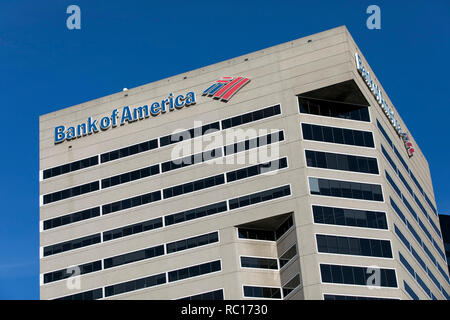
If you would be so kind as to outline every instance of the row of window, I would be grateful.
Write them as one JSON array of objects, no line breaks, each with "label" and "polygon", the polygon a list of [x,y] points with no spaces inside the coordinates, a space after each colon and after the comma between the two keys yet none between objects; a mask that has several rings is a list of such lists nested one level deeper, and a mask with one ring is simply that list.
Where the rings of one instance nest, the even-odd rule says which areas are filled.
[{"label": "row of window", "polygon": [[[127,253],[104,259],[103,262],[103,269],[108,269],[122,265],[144,260],[160,256],[167,254],[205,245],[218,242],[219,238],[218,231],[207,234],[193,237],[168,243],[166,245],[166,250],[164,250],[164,244]],[[51,272],[44,274],[44,283],[52,282],[70,277],[73,273],[74,268],[67,268],[65,269]],[[102,270],[102,260],[98,261],[92,262],[75,267],[75,269],[79,268],[79,275]]]},{"label": "row of window", "polygon": [[375,174],[378,174],[379,172],[376,158],[367,157],[333,153],[308,150],[305,150],[306,158],[306,162],[308,167],[313,167],[346,171]]},{"label": "row of window", "polygon": [[324,142],[342,144],[365,147],[374,148],[374,142],[372,132],[356,130],[352,129],[347,129],[335,127],[324,126],[302,123],[303,139]]},{"label": "row of window", "polygon": [[164,221],[166,226],[183,222],[211,215],[216,214],[227,211],[227,201],[222,201],[217,203],[216,203],[184,211],[173,214],[168,215],[164,217]]},{"label": "row of window", "polygon": [[383,198],[381,185],[369,184],[365,183],[342,181],[338,180],[334,180],[319,178],[309,177],[309,181],[310,191],[312,195],[317,195],[337,197],[354,199],[358,199],[383,202]]},{"label": "row of window", "polygon": [[287,168],[288,164],[287,163],[287,157],[265,163],[259,164],[229,172],[226,173],[227,182],[230,182],[251,177],[254,176],[267,173],[276,170],[280,169]]},{"label": "row of window", "polygon": [[[393,162],[387,151],[384,148],[381,144],[383,154],[388,160],[394,171],[399,177],[402,182],[408,190],[418,206],[422,212],[425,216],[427,220],[433,228],[437,235],[442,239],[442,235],[439,229],[431,217],[427,212],[407,182],[401,173]],[[389,175],[386,170],[386,176],[388,180],[391,184],[399,196],[404,201],[406,201],[405,196],[401,192],[397,186],[393,181],[393,180]],[[409,204],[408,202],[408,206],[410,206]],[[416,216],[415,212],[414,213]]]},{"label": "row of window", "polygon": [[158,285],[164,284],[167,282],[165,272],[160,274],[154,275],[143,278],[138,279],[117,284],[105,287],[105,297],[109,297],[115,295],[151,287]]},{"label": "row of window", "polygon": [[312,208],[315,223],[337,225],[367,228],[382,229],[388,229],[388,226],[385,212],[378,212],[363,210],[340,208],[313,205]]},{"label": "row of window", "polygon": [[411,179],[415,184],[420,192],[424,197],[429,206],[437,217],[438,213],[436,208],[431,201],[418,181],[415,176],[406,163],[403,158],[400,154],[385,130],[377,118],[377,124],[378,128],[386,140],[392,148],[397,157],[402,164],[406,171],[409,175]]},{"label": "row of window", "polygon": [[72,197],[81,195],[86,193],[93,192],[99,190],[99,181],[95,181],[89,183],[73,187],[63,190],[44,195],[43,198],[43,203],[46,204],[57,201],[66,199]]},{"label": "row of window", "polygon": [[149,166],[145,168],[140,169],[124,173],[114,176],[106,178],[101,180],[101,185],[103,189],[117,185],[140,179],[159,174],[160,173],[159,164],[154,164],[156,165]]},{"label": "row of window", "polygon": [[364,106],[340,102],[315,99],[302,97],[298,97],[299,109],[301,113],[337,118],[354,120],[361,121],[370,122],[369,110],[368,106]]},{"label": "row of window", "polygon": [[125,157],[144,152],[158,148],[158,139],[152,139],[147,141],[136,144],[118,149],[103,153],[100,155],[101,163],[103,163],[119,159]]},{"label": "row of window", "polygon": [[255,298],[278,299],[282,299],[282,295],[281,292],[283,292],[283,297],[285,297],[301,284],[300,281],[300,277],[298,273],[296,276],[295,276],[283,286],[282,290],[277,287],[268,287],[252,286],[244,285],[243,288],[244,297]]},{"label": "row of window", "polygon": [[102,205],[102,215],[104,215],[138,206],[144,205],[150,203],[161,200],[162,199],[161,194],[161,189],[156,191],[152,192],[126,199],[107,204]]},{"label": "row of window", "polygon": [[[401,192],[387,171],[385,171],[386,177],[389,183],[397,193],[399,197],[403,202],[405,206],[411,214],[416,222],[418,223],[420,227],[426,235],[437,251],[444,262],[446,263],[446,258],[445,254],[442,250],[439,245],[434,239],[431,235],[427,228],[406,199],[406,198]],[[408,221],[408,227],[415,237],[424,246],[423,241],[420,238],[412,227]],[[437,262],[433,255],[431,254],[430,258],[437,264]],[[398,207],[395,203],[395,210],[399,211]],[[425,251],[429,251],[427,247],[426,250],[424,247]],[[391,204],[393,201],[391,198]]]},{"label": "row of window", "polygon": [[155,257],[164,255],[164,244],[156,246],[119,255],[109,258],[104,259],[104,268],[106,269],[110,268],[143,260],[148,259]]},{"label": "row of window", "polygon": [[[283,223],[281,223],[279,227],[274,230],[255,229],[249,228],[238,228],[238,237],[242,239],[264,240],[271,241],[276,241],[282,237],[291,227],[293,224],[293,219],[291,214]],[[286,188],[290,186],[284,186],[285,190],[289,190],[289,195],[291,190]],[[280,188],[275,188],[278,189]],[[271,189],[274,190],[276,189]]]},{"label": "row of window", "polygon": [[[440,283],[416,251],[403,234],[397,226],[398,225],[394,224],[394,229],[395,233],[397,236],[410,252],[417,262],[423,269],[425,272],[437,287],[439,289],[446,299],[450,299],[450,297],[444,288]],[[441,273],[444,277],[446,280],[447,278],[445,271],[441,268],[438,268]]]},{"label": "row of window", "polygon": [[139,233],[163,227],[163,222],[161,217],[157,218],[138,223],[110,230],[103,232],[103,241],[107,241]]},{"label": "row of window", "polygon": [[282,197],[288,196],[291,194],[290,185],[279,187],[264,191],[260,192],[254,193],[250,195],[243,196],[232,199],[229,200],[229,206],[230,210],[231,210],[263,202],[268,201]]},{"label": "row of window", "polygon": [[185,194],[205,189],[220,185],[225,183],[225,178],[223,173],[218,175],[214,176],[197,180],[163,189],[163,195],[164,199],[166,199]]},{"label": "row of window", "polygon": [[[389,287],[396,288],[397,286],[396,274],[394,269],[372,268],[367,267],[351,266],[320,264],[320,267],[322,282],[327,283],[332,283],[353,285],[372,286]],[[377,272],[379,277],[379,283],[376,283],[377,278]]]},{"label": "row of window", "polygon": [[50,229],[69,224],[88,219],[100,216],[100,207],[96,207],[84,210],[70,214],[46,220],[43,222],[43,226],[44,230]]},{"label": "row of window", "polygon": [[[159,147],[157,138],[140,143],[118,149],[107,152],[100,155],[101,164],[107,162],[139,153],[144,152],[175,143],[188,139],[192,139],[199,136],[207,134],[211,132],[220,130],[220,121],[197,127],[181,132],[164,136],[159,138]],[[237,116],[222,120],[222,129],[225,129],[281,114],[281,105],[275,105]],[[43,175],[45,179],[98,164],[98,155],[92,157],[73,162],[44,170]]]},{"label": "row of window", "polygon": [[219,240],[219,236],[218,232],[213,232],[211,233],[186,239],[181,240],[166,244],[166,248],[167,254],[184,250],[190,249],[196,247],[205,245],[218,242]]},{"label": "row of window", "polygon": [[240,259],[241,263],[241,267],[251,268],[266,269],[278,270],[278,264],[277,259],[268,258],[252,257],[248,257],[242,256]]},{"label": "row of window", "polygon": [[221,263],[220,259],[215,261],[206,263],[185,268],[168,272],[168,276],[169,282],[177,281],[201,275],[219,271],[221,270]]},{"label": "row of window", "polygon": [[102,288],[98,288],[98,289],[91,290],[75,294],[62,297],[55,299],[56,300],[95,300],[103,298],[103,293]]},{"label": "row of window", "polygon": [[222,121],[222,130],[237,126],[260,120],[266,118],[281,114],[281,105],[273,105],[275,106],[270,106],[263,109],[258,110],[229,118]]},{"label": "row of window", "polygon": [[92,166],[97,165],[98,163],[98,155],[94,156],[58,166],[44,170],[43,173],[43,179],[47,179],[53,177],[63,174],[75,171]]},{"label": "row of window", "polygon": [[[222,201],[217,203],[168,215],[164,217],[166,225],[169,225],[203,217],[227,211],[227,201]],[[131,225],[129,225],[104,232],[104,241],[107,241],[137,233],[151,230],[157,228],[162,227],[161,222],[162,217]],[[44,256],[46,256],[62,252],[97,243],[100,243],[100,234],[95,234],[90,236],[72,240],[44,247]],[[291,193],[289,184],[285,186],[278,187],[256,193],[250,196],[260,199],[256,203],[267,201],[290,195]],[[242,200],[243,197],[228,200],[229,204],[230,210],[251,204]],[[284,233],[280,228],[285,229],[287,225],[292,225],[292,221],[286,220],[281,226],[275,233],[272,230],[273,235]]]},{"label": "row of window", "polygon": [[214,149],[195,154],[178,159],[161,163],[162,172],[166,172],[193,165],[211,160],[217,158],[222,157],[222,147]]},{"label": "row of window", "polygon": [[43,252],[44,257],[47,256],[67,251],[87,246],[99,243],[101,242],[101,237],[100,233],[87,236],[64,242],[44,247]]},{"label": "row of window", "polygon": [[181,300],[200,301],[205,301],[220,300],[224,300],[224,293],[222,289],[218,289],[220,290],[216,290],[195,295],[181,298],[176,300]]},{"label": "row of window", "polygon": [[166,146],[172,144],[182,141],[195,138],[209,133],[220,131],[220,125],[219,121],[215,122],[198,127],[193,128],[180,132],[164,136],[160,138],[160,147]]},{"label": "row of window", "polygon": [[318,252],[340,254],[386,258],[392,258],[392,253],[390,241],[386,240],[370,239],[340,236],[316,234]]},{"label": "row of window", "polygon": [[271,133],[264,136],[254,138],[228,145],[224,147],[224,151],[226,156],[232,154],[237,153],[266,145],[269,145],[273,143],[277,143],[284,140],[284,131],[279,131],[277,132]]},{"label": "row of window", "polygon": [[244,286],[243,289],[244,293],[244,297],[262,298],[277,299],[281,299],[281,292],[280,288],[270,287],[248,286]]},{"label": "row of window", "polygon": [[[222,148],[210,150],[178,159],[164,162],[160,164],[156,164],[143,168],[102,179],[101,184],[102,189],[129,182],[177,169],[214,159],[222,156]],[[280,131],[269,135],[246,140],[223,148],[228,148],[227,154],[238,152],[252,148],[259,147],[263,145],[278,142],[280,138],[284,140],[283,132]],[[83,186],[79,186],[45,195],[44,196],[44,204],[65,199],[71,197],[98,190],[95,186],[99,183],[97,182],[92,182]],[[233,176],[228,177],[230,181],[238,179],[240,175],[246,174],[249,175],[257,166],[246,169],[242,169]],[[89,190],[85,187],[89,185],[93,185]],[[259,170],[264,171],[264,166]],[[190,184],[185,187],[190,189]],[[180,189],[179,186],[175,191]]]},{"label": "row of window", "polygon": [[48,283],[68,278],[71,276],[81,275],[101,270],[102,268],[101,260],[88,263],[72,268],[67,268],[60,270],[44,274],[44,280],[43,278],[44,283]]},{"label": "row of window", "polygon": [[399,259],[402,264],[407,270],[415,280],[418,284],[424,291],[432,300],[437,300],[437,299],[428,287],[420,277],[414,270],[410,264],[407,260],[401,253],[399,250]]}]

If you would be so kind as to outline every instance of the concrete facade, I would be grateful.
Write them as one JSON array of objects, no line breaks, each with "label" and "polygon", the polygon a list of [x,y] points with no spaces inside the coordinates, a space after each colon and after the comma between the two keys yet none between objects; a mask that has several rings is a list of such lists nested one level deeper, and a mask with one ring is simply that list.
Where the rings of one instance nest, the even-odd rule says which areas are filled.
[{"label": "concrete facade", "polygon": [[[112,296],[105,299],[175,299],[223,288],[224,299],[243,299],[243,285],[280,288],[296,274],[300,274],[301,284],[285,298],[290,299],[324,299],[324,294],[411,299],[404,286],[404,279],[420,299],[431,299],[398,259],[400,251],[437,299],[444,299],[441,288],[450,293],[448,280],[438,270],[435,264],[440,263],[447,273],[446,262],[441,259],[435,247],[411,215],[387,180],[385,174],[386,169],[426,226],[440,248],[444,250],[442,242],[381,152],[381,144],[388,145],[377,127],[376,118],[380,122],[436,208],[428,163],[410,133],[410,138],[415,148],[415,154],[409,159],[403,144],[357,70],[354,55],[358,52],[365,66],[369,66],[346,28],[340,27],[266,49],[44,115],[40,117],[40,247],[41,299],[54,299],[178,269],[220,259],[221,271]],[[47,169],[169,134],[180,128],[195,128],[194,120],[205,124],[277,104],[281,104],[281,114],[237,127],[243,129],[283,129],[285,140],[279,144],[279,158],[287,157],[289,166],[273,175],[260,175],[113,213],[45,230],[42,223],[49,219],[160,189],[245,167],[250,164],[199,164],[43,205],[43,195],[170,160],[174,144],[47,179],[42,179],[42,172]],[[290,196],[136,234],[44,257],[43,247],[221,201],[288,184],[292,187]],[[125,106],[138,106],[167,98],[168,93],[183,94],[189,91],[196,92],[196,105],[54,145],[54,128],[59,125],[74,126],[91,117],[95,119],[110,115],[113,109]],[[215,231],[219,231],[219,242],[82,275],[80,289],[68,290],[66,279],[43,284],[43,278],[46,273],[178,240],[192,237]],[[299,113],[297,95],[352,79],[369,104],[371,122],[365,122]],[[397,288],[370,288],[366,286],[321,283],[320,263],[360,266],[377,266],[396,270]],[[315,237],[316,233],[390,240],[394,258],[384,258],[318,253]],[[389,230],[350,227],[313,223],[312,204],[386,212]],[[382,185],[384,202],[380,202],[311,195],[307,177],[316,177]],[[364,156],[377,158],[379,175],[306,167],[305,149]],[[306,123],[368,131],[373,133],[376,148],[370,148],[305,140],[302,136],[301,123]],[[292,213],[294,226],[276,242],[238,238],[236,226],[288,213]],[[252,80],[226,104],[200,94],[222,76],[245,76]],[[239,256],[267,257],[276,259],[296,242],[298,255],[280,270],[270,270],[241,268]],[[388,202],[392,196],[437,261],[432,261],[410,233]],[[441,284],[439,289],[394,232],[395,223]],[[439,229],[439,221],[420,193],[419,199]],[[383,88],[384,98],[394,107]],[[402,164],[392,155],[400,171]],[[409,183],[419,195],[413,182],[407,177]],[[407,128],[397,113],[402,128]],[[219,133],[225,138],[225,129]]]}]

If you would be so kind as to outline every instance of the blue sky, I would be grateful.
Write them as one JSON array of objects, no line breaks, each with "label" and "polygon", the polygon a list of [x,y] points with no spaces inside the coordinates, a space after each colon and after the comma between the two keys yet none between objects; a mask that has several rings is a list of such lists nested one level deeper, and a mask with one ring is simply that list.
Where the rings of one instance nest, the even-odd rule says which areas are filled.
[{"label": "blue sky", "polygon": [[[258,1],[105,1],[71,0],[10,1],[0,0],[0,86],[2,122],[0,126],[0,136],[2,149],[0,195],[3,205],[0,229],[0,299],[39,299],[38,214],[38,116],[56,110],[137,86],[338,26],[346,25],[429,162],[438,208],[441,213],[450,213],[450,172],[448,168],[450,149],[446,144],[448,139],[449,101],[450,4],[449,0],[421,1]],[[81,9],[81,30],[67,30],[66,25],[66,7],[76,3]],[[381,30],[369,30],[366,26],[366,7],[376,3],[381,9]]]}]

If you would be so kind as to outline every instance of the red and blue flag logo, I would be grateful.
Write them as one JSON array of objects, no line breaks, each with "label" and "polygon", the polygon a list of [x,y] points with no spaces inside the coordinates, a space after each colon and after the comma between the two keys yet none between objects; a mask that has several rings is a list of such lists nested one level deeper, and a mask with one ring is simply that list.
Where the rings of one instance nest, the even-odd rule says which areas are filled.
[{"label": "red and blue flag logo", "polygon": [[233,95],[249,82],[250,82],[250,78],[240,77],[222,77],[204,91],[202,95],[212,97],[215,99],[220,99],[225,102],[229,101]]}]

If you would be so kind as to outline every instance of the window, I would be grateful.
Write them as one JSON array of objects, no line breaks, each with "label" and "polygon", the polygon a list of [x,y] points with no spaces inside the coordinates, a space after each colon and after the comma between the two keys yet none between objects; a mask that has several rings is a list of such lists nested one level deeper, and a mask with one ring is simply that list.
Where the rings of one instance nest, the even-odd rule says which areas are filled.
[{"label": "window", "polygon": [[101,157],[101,163],[103,163],[132,155],[143,152],[158,148],[158,139],[153,139],[137,144],[136,144],[101,154],[100,159]]},{"label": "window", "polygon": [[263,136],[243,141],[228,145],[224,147],[225,155],[229,155],[231,154],[240,152],[266,145],[271,145],[269,144],[277,143],[284,140],[284,134],[282,130],[277,132],[273,133]]},{"label": "window", "polygon": [[266,287],[249,286],[245,286],[243,287],[244,291],[244,297],[264,298],[277,299],[281,299],[281,292],[280,288]]},{"label": "window", "polygon": [[287,166],[287,158],[280,158],[282,159],[274,160],[269,162],[256,165],[236,170],[232,171],[226,173],[227,182],[230,182],[262,174],[268,172],[288,167]]},{"label": "window", "polygon": [[165,216],[165,225],[170,225],[187,221],[223,212],[227,210],[227,206],[226,201],[222,201],[217,203],[197,208],[184,211],[169,215]]},{"label": "window", "polygon": [[161,137],[160,140],[160,145],[161,147],[179,142],[185,140],[190,139],[210,133],[216,131],[220,130],[220,126],[219,121],[204,125],[200,127],[196,127],[185,131]]},{"label": "window", "polygon": [[147,231],[162,227],[162,218],[156,218],[139,223],[126,226],[119,228],[114,229],[103,232],[103,241],[107,241],[127,236],[132,235],[138,233]]},{"label": "window", "polygon": [[326,152],[315,151],[309,150],[305,150],[307,166],[314,167],[338,170],[357,172],[366,173],[377,174],[379,173],[376,158],[365,157],[359,156],[354,156],[342,154],[338,154]]},{"label": "window", "polygon": [[166,283],[166,277],[165,273],[161,273],[163,274],[159,274],[139,279],[121,283],[105,287],[105,297],[107,297],[124,293],[137,290],[146,288]]},{"label": "window", "polygon": [[157,164],[148,167],[121,174],[112,177],[106,178],[101,181],[103,189],[106,188],[136,180],[155,175],[160,174],[159,165]]},{"label": "window", "polygon": [[[348,266],[336,265],[320,264],[321,275],[322,277],[322,282],[327,283],[335,283],[355,285],[369,285],[367,281],[374,272],[366,267]],[[394,269],[374,269],[379,271],[381,280],[380,287],[397,287],[396,277]]]},{"label": "window", "polygon": [[94,300],[98,299],[103,298],[103,295],[102,288],[92,290],[83,292],[72,295],[67,296],[55,299],[56,300]]},{"label": "window", "polygon": [[277,260],[275,259],[268,258],[248,257],[241,257],[241,265],[242,267],[251,268],[268,269],[272,269],[277,270],[278,268]]},{"label": "window", "polygon": [[315,223],[338,225],[360,227],[365,228],[386,229],[388,228],[387,224],[386,215],[384,212],[378,212],[362,210],[328,207],[313,205],[313,214]]},{"label": "window", "polygon": [[276,229],[275,234],[275,236],[277,240],[279,239],[293,226],[293,222],[292,215],[291,215]]},{"label": "window", "polygon": [[254,204],[271,200],[290,195],[291,194],[290,185],[279,187],[252,194],[251,195],[243,196],[229,200],[230,210]]},{"label": "window", "polygon": [[178,299],[179,300],[192,300],[190,301],[200,300],[204,301],[211,300],[224,300],[224,296],[223,291],[222,289],[218,290],[217,290],[199,294],[191,296]]},{"label": "window", "polygon": [[43,198],[43,203],[45,204],[62,200],[72,197],[95,191],[99,190],[99,181],[95,181],[90,183],[89,183],[70,188],[52,193],[44,195]]},{"label": "window", "polygon": [[248,229],[250,228],[238,228],[238,237],[242,239],[264,240],[267,241],[276,241],[275,234],[275,232],[270,230]]},{"label": "window", "polygon": [[256,121],[266,118],[281,114],[281,109],[280,105],[275,105],[251,112],[226,119],[222,121],[222,129],[226,129],[237,126]]},{"label": "window", "polygon": [[92,235],[72,240],[52,245],[44,247],[44,256],[47,256],[67,251],[99,243],[101,242],[100,236],[100,232],[96,234]]},{"label": "window", "polygon": [[100,207],[96,207],[94,208],[88,209],[58,217],[46,220],[43,222],[44,230],[46,230],[73,223],[87,219],[95,217],[100,216]]},{"label": "window", "polygon": [[405,290],[410,296],[413,300],[420,300],[418,296],[417,295],[407,283],[404,279],[404,286]]},{"label": "window", "polygon": [[344,119],[356,120],[361,121],[370,122],[368,106],[364,106],[332,101],[328,101],[302,97],[298,97],[299,104],[299,108],[301,113],[310,114],[329,117],[334,117]]},{"label": "window", "polygon": [[[315,125],[304,123],[302,123],[303,138],[307,140],[311,140],[332,143],[344,144],[358,146],[374,148],[373,136],[371,132],[340,128]],[[330,130],[334,133],[330,134]]]},{"label": "window", "polygon": [[312,195],[320,195],[338,197],[347,198],[368,200],[375,201],[383,201],[383,197],[382,192],[381,185],[368,184],[364,183],[354,182],[349,182],[337,180],[333,180],[318,178],[309,177],[310,191]]},{"label": "window", "polygon": [[346,237],[330,235],[325,235],[317,234],[316,236],[318,251],[322,253],[328,253],[341,254],[387,258],[392,258],[391,244],[389,240],[368,239],[351,237]]},{"label": "window", "polygon": [[296,276],[295,276],[288,282],[282,287],[283,292],[283,296],[285,297],[289,294],[296,288],[300,286],[300,277],[298,273]]},{"label": "window", "polygon": [[166,244],[167,254],[184,250],[213,243],[219,242],[219,237],[218,232],[213,232],[208,234],[207,234],[190,238],[177,241]]},{"label": "window", "polygon": [[98,163],[98,156],[96,155],[91,157],[76,161],[62,165],[47,169],[43,171],[43,179],[47,179],[53,177],[67,173],[79,170],[85,168],[97,165]]},{"label": "window", "polygon": [[161,163],[162,172],[166,172],[177,169],[196,164],[208,161],[222,156],[222,151],[221,147],[216,149],[210,150],[200,153],[192,155],[182,158],[174,160]]},{"label": "window", "polygon": [[102,208],[102,213],[103,215],[122,210],[128,209],[132,207],[143,205],[153,202],[161,200],[161,190],[156,191],[126,199],[111,203],[103,205]]},{"label": "window", "polygon": [[218,185],[224,184],[225,182],[223,174],[210,177],[179,185],[163,189],[164,200],[165,199],[192,192],[200,190]]},{"label": "window", "polygon": [[148,259],[159,256],[164,255],[164,245],[159,245],[157,246],[148,248],[132,252],[105,259],[104,260],[104,267],[105,269],[114,267],[143,260]]},{"label": "window", "polygon": [[214,272],[221,270],[221,263],[219,259],[215,261],[206,263],[177,270],[172,271],[168,272],[169,282],[181,280],[188,278],[197,276]]},{"label": "window", "polygon": [[280,269],[285,265],[294,257],[297,255],[297,249],[295,244],[287,250],[284,254],[279,257]]},{"label": "window", "polygon": [[[68,278],[73,275],[74,275],[75,271],[74,269],[70,268],[67,268],[47,273],[44,274],[44,283],[47,283],[56,281]],[[101,270],[102,268],[101,264],[101,260],[97,260],[99,261],[96,261],[77,266],[78,267],[80,271],[80,275],[89,273]]]}]

